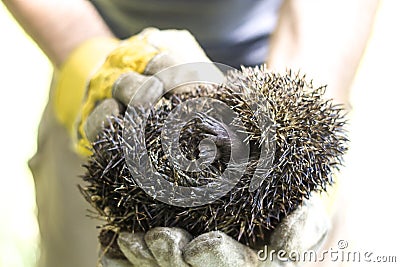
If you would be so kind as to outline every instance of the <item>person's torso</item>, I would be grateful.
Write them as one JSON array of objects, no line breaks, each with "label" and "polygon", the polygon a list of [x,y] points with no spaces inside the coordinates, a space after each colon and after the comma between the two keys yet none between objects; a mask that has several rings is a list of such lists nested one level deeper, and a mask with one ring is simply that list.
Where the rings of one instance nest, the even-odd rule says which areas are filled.
[{"label": "person's torso", "polygon": [[276,25],[278,17],[278,13],[282,0],[91,0],[115,35],[120,38],[126,38],[139,32],[144,28],[153,26],[162,29],[187,29],[193,34],[212,60],[236,67],[243,65],[256,65],[265,61],[268,50],[268,40]]}]

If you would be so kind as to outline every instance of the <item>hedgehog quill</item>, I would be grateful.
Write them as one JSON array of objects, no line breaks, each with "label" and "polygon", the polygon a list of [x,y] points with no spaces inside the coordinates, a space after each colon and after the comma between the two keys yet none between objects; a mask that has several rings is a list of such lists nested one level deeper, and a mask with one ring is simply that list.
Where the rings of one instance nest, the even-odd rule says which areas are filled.
[{"label": "hedgehog quill", "polygon": [[[146,231],[156,226],[181,227],[196,236],[209,231],[220,230],[242,243],[255,249],[265,243],[271,230],[286,216],[297,207],[314,192],[325,191],[329,185],[334,183],[333,175],[342,165],[348,142],[345,129],[345,113],[342,106],[333,104],[332,100],[324,99],[325,86],[315,87],[305,77],[291,71],[281,74],[268,71],[264,66],[228,72],[226,83],[216,86],[200,86],[190,92],[165,95],[153,108],[146,124],[145,135],[146,147],[150,159],[157,173],[170,182],[182,186],[197,186],[204,185],[218,179],[227,168],[230,152],[235,145],[240,146],[234,135],[227,133],[222,123],[236,124],[216,119],[206,113],[200,113],[181,130],[179,141],[180,148],[188,159],[196,159],[207,153],[208,149],[201,146],[203,138],[213,137],[217,148],[217,155],[210,164],[199,172],[194,172],[175,169],[162,147],[161,133],[163,124],[172,110],[187,100],[205,97],[215,99],[224,103],[240,114],[240,130],[250,135],[246,141],[250,148],[249,161],[242,165],[244,172],[230,192],[211,203],[195,207],[180,207],[167,204],[151,197],[135,182],[126,163],[123,150],[124,136],[123,115],[110,119],[111,123],[93,144],[93,154],[85,166],[86,171],[82,178],[88,185],[80,189],[85,198],[98,212],[98,217],[104,220],[103,233],[99,238],[102,245],[107,246],[111,239],[106,234],[109,229],[124,231]],[[254,191],[249,190],[251,179],[257,167],[264,143],[272,141],[263,135],[263,131],[254,119],[254,113],[265,111],[273,124],[275,132],[274,139],[275,146],[273,160],[265,179]],[[232,88],[244,88],[246,92],[263,95],[263,100],[255,99],[251,104],[246,97]],[[255,110],[249,107],[253,104],[257,104]]]}]

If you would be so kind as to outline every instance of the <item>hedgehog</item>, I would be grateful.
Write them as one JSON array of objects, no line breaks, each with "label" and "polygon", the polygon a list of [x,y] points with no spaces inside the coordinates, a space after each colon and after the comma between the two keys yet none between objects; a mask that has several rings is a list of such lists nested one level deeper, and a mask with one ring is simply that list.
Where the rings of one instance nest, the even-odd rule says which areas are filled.
[{"label": "hedgehog", "polygon": [[[152,107],[144,127],[143,136],[148,159],[157,175],[177,186],[192,187],[202,186],[215,182],[230,183],[229,179],[220,177],[229,167],[233,149],[243,151],[243,147],[248,147],[248,157],[235,163],[234,174],[238,170],[237,178],[228,191],[205,204],[186,206],[172,205],[149,195],[135,179],[135,169],[129,166],[125,149],[135,150],[136,143],[127,134],[135,133],[127,128],[139,125],[134,116],[121,115],[110,119],[110,123],[92,144],[92,154],[85,165],[85,172],[82,178],[87,184],[79,190],[96,211],[94,217],[102,219],[100,242],[104,247],[111,247],[118,251],[114,236],[121,231],[142,232],[158,226],[179,227],[196,236],[209,231],[220,230],[240,242],[255,249],[265,244],[276,225],[314,192],[323,192],[334,183],[334,176],[343,164],[343,159],[348,143],[345,127],[346,122],[344,106],[323,97],[327,86],[314,87],[312,82],[298,72],[288,70],[284,73],[270,72],[265,65],[228,71],[225,82],[217,85],[196,86],[193,90],[166,94]],[[184,103],[202,98],[213,99],[228,106],[238,116],[233,119],[222,118],[212,112],[216,107],[197,112],[179,130],[178,138],[174,140],[187,160],[205,159],[207,165],[198,171],[175,168],[167,149],[162,144],[170,134],[163,135],[164,126],[170,114]],[[131,161],[141,161],[140,155],[129,155]],[[268,122],[268,127],[261,127],[260,118]],[[258,175],[259,179],[252,189],[252,179]],[[203,141],[212,140],[213,145]],[[260,161],[269,159],[269,164]],[[238,138],[245,133],[246,138]]]}]

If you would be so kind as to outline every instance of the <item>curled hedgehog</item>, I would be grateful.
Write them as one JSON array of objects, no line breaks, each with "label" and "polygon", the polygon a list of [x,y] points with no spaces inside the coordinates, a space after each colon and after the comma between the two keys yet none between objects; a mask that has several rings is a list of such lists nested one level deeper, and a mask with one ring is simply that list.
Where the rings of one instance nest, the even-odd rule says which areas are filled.
[{"label": "curled hedgehog", "polygon": [[[220,230],[242,243],[253,248],[263,245],[276,225],[314,192],[324,191],[334,182],[333,175],[342,166],[343,156],[347,149],[344,106],[334,104],[332,100],[324,99],[325,86],[315,87],[305,76],[289,71],[283,74],[271,72],[264,66],[227,72],[225,83],[217,85],[199,86],[189,92],[177,92],[164,95],[151,110],[144,128],[144,139],[147,156],[156,174],[176,186],[189,187],[206,186],[215,182],[230,184],[229,178],[220,178],[229,167],[232,151],[243,151],[244,147],[248,147],[248,156],[245,161],[239,159],[232,171],[240,173],[229,191],[209,203],[184,207],[169,204],[150,196],[133,177],[141,171],[129,166],[128,161],[141,162],[141,157],[138,153],[127,159],[126,146],[133,152],[137,143],[126,137],[135,132],[127,127],[137,127],[141,123],[133,116],[122,115],[110,119],[110,126],[106,127],[92,146],[93,153],[85,166],[86,171],[82,178],[88,185],[80,188],[85,198],[97,211],[100,218],[104,220],[100,242],[106,246],[111,242],[110,229],[116,231],[146,231],[156,226],[181,227],[196,236],[209,231]],[[163,134],[164,126],[170,114],[184,103],[205,97],[223,103],[240,116],[234,119],[225,119],[212,112],[215,108],[209,108],[210,112],[198,112],[185,124],[169,122],[171,134]],[[190,161],[201,159],[206,163],[200,171],[175,168],[168,150],[162,145],[176,130],[179,138],[169,141],[177,143],[185,158]],[[269,128],[261,127],[260,120],[267,117]],[[260,179],[256,187],[252,188],[252,178],[258,175]],[[264,159],[270,159],[270,164],[260,164]],[[260,170],[259,165],[269,167]],[[245,134],[247,138],[241,138],[240,134]]]}]

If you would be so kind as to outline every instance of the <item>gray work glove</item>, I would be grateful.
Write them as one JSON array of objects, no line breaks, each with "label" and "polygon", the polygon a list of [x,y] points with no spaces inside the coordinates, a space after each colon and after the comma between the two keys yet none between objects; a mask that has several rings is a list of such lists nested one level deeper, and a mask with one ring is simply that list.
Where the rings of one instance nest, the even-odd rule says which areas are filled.
[{"label": "gray work glove", "polygon": [[[118,240],[118,245],[128,260],[113,260],[104,256],[101,260],[100,267],[116,267],[120,266],[129,267],[135,266],[146,267],[184,267],[188,266],[195,267],[209,266],[220,267],[240,267],[253,266],[257,267],[290,266],[296,265],[296,262],[278,260],[276,253],[272,262],[270,258],[265,259],[265,251],[256,251],[236,241],[224,233],[217,231],[206,233],[194,238],[187,232],[179,228],[157,227],[145,233],[120,233]],[[272,234],[271,241],[265,247],[269,252],[273,249],[277,251],[282,250],[287,253],[285,257],[289,257],[289,252],[293,251],[300,253],[309,250],[316,250],[322,245],[330,226],[330,222],[320,199],[314,196],[281,221]]]},{"label": "gray work glove", "polygon": [[[93,141],[107,123],[107,116],[120,114],[121,105],[146,105],[155,101],[167,91],[186,82],[203,81],[222,82],[223,74],[209,66],[213,64],[203,65],[205,69],[199,71],[198,66],[184,66],[165,71],[168,67],[187,62],[209,61],[194,39],[187,31],[155,31],[147,34],[152,45],[171,48],[158,54],[148,62],[143,73],[128,71],[120,75],[115,81],[112,87],[112,98],[105,99],[99,102],[84,122],[83,127],[89,141]],[[230,266],[279,266],[281,262],[259,261],[257,252],[236,241],[222,232],[216,231],[203,234],[197,237],[193,237],[183,229],[163,227],[156,227],[145,233],[120,233],[118,239],[118,245],[128,260],[118,260],[110,259],[105,256],[101,259],[101,266],[108,267],[156,266],[160,267],[169,266],[177,267],[182,266]],[[301,251],[318,247],[322,242],[328,230],[328,221],[316,199],[306,202],[283,220],[273,233],[269,247],[276,250],[295,251]]]},{"label": "gray work glove", "polygon": [[[119,114],[124,106],[130,104],[134,106],[145,105],[153,103],[166,92],[184,83],[196,81],[204,81],[222,82],[223,75],[210,61],[195,39],[188,31],[180,30],[159,30],[150,28],[124,42],[109,56],[107,60],[90,81],[88,89],[88,96],[86,102],[96,102],[85,106],[95,105],[86,118],[81,118],[84,134],[89,142],[93,142],[101,131],[108,123],[108,117]],[[112,80],[111,98],[104,98],[102,95],[106,89],[100,88],[111,81]],[[139,61],[145,64],[144,70],[137,64],[129,63]],[[165,72],[159,72],[173,66],[180,66]],[[141,48],[145,51],[135,51],[136,47]],[[187,64],[197,62],[198,65]]]}]

